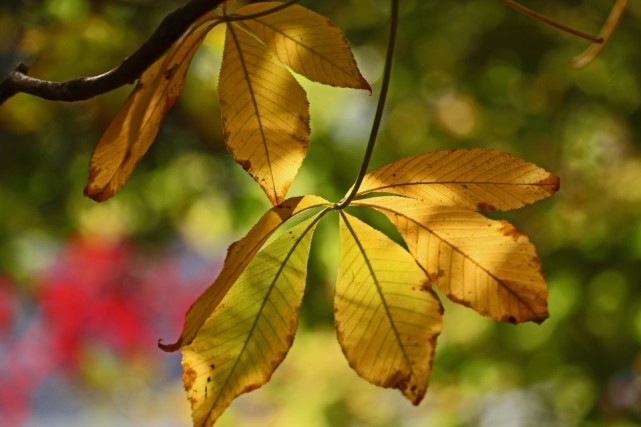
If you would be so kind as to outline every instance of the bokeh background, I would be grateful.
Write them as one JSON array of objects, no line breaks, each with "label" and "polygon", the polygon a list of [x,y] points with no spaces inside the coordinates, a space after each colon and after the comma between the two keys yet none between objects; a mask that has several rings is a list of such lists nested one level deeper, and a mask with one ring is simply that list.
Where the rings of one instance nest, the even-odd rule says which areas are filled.
[{"label": "bokeh background", "polygon": [[[331,300],[336,261],[336,230],[331,221],[320,227],[315,240],[300,329],[291,352],[268,385],[237,400],[219,422],[221,426],[327,427],[572,426],[641,426],[641,2],[632,1],[612,39],[598,59],[585,70],[572,70],[568,63],[587,43],[524,17],[495,0],[403,0],[396,65],[388,107],[372,166],[378,166],[406,155],[445,148],[480,147],[500,149],[541,165],[561,177],[562,187],[555,197],[517,211],[492,215],[512,221],[536,243],[549,284],[551,318],[541,325],[499,324],[446,301],[445,330],[439,341],[428,397],[414,408],[395,391],[379,389],[360,380],[344,361],[333,332]],[[120,194],[101,205],[82,197],[91,150],[131,87],[76,104],[53,103],[20,94],[0,107],[0,426],[189,426],[189,406],[181,388],[179,355],[158,351],[156,340],[172,341],[178,336],[186,308],[216,275],[228,245],[243,234],[268,206],[262,193],[228,155],[222,141],[216,90],[223,31],[213,31],[193,62],[184,93],[167,120],[157,140]],[[170,0],[14,0],[0,3],[0,72],[8,72],[19,60],[31,65],[31,75],[56,80],[98,74],[116,65],[151,33],[165,14],[183,2]],[[344,30],[375,95],[303,82],[311,101],[313,136],[310,152],[289,195],[315,193],[337,201],[351,184],[359,166],[376,100],[387,32],[387,0],[305,0],[300,3],[328,17]],[[596,34],[613,2],[600,0],[531,1],[524,4],[576,28]]]}]

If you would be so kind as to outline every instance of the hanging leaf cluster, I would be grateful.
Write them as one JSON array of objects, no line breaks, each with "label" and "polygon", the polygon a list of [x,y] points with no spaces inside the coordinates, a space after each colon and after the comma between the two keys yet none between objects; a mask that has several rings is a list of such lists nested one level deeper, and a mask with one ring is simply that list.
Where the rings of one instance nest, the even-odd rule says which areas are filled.
[{"label": "hanging leaf cluster", "polygon": [[[189,310],[181,338],[174,344],[160,346],[168,351],[183,349],[184,384],[191,404],[194,425],[212,425],[236,396],[264,385],[285,357],[294,339],[305,283],[311,240],[316,224],[331,211],[339,212],[339,264],[334,297],[335,324],[339,343],[351,367],[363,378],[378,386],[399,389],[414,405],[420,403],[426,392],[437,338],[442,329],[443,309],[435,288],[448,298],[493,319],[512,323],[541,322],[547,318],[547,288],[533,244],[509,222],[487,219],[478,210],[511,210],[547,197],[559,189],[558,178],[535,165],[495,150],[462,149],[438,151],[401,159],[367,174],[352,207],[378,210],[391,221],[405,241],[406,247],[330,202],[314,195],[291,198],[269,210],[242,239],[230,246],[221,274]],[[281,224],[300,214],[312,211],[317,213],[264,245]],[[359,197],[372,193],[374,197]]]},{"label": "hanging leaf cluster", "polygon": [[[437,338],[442,330],[443,307],[437,292],[494,320],[518,324],[527,321],[540,323],[547,318],[547,288],[533,244],[509,222],[488,219],[479,212],[516,209],[550,196],[559,189],[559,178],[537,166],[497,150],[477,149],[443,150],[402,158],[365,175],[346,207],[313,195],[284,199],[307,153],[310,137],[308,99],[292,71],[321,84],[371,90],[358,68],[348,44],[340,30],[327,19],[301,6],[274,2],[254,3],[229,13],[227,1],[220,14],[209,13],[196,22],[172,49],[142,75],[138,84],[97,145],[92,157],[86,194],[100,202],[114,195],[124,184],[157,135],[165,117],[181,92],[188,66],[209,30],[222,23],[227,26],[218,90],[225,142],[236,162],[255,180],[273,205],[243,237],[229,247],[221,273],[189,309],[181,336],[174,344],[159,344],[165,351],[183,350],[183,382],[191,405],[194,425],[211,426],[237,396],[263,386],[286,356],[294,340],[304,291],[312,238],[318,222],[335,211],[339,222],[339,263],[334,296],[335,326],[339,343],[350,366],[364,379],[380,387],[397,388],[412,404],[418,404],[426,394]],[[350,213],[345,208],[376,210],[388,218],[405,242],[403,246]],[[312,215],[285,231],[277,232],[286,222],[302,214]]]}]

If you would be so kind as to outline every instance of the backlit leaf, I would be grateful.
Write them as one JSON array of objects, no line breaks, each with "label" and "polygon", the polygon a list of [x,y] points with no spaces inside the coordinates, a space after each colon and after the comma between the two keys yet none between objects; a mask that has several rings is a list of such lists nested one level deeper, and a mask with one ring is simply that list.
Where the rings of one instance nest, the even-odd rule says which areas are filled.
[{"label": "backlit leaf", "polygon": [[172,344],[165,344],[159,343],[159,347],[166,351],[176,351],[182,346],[190,344],[206,320],[220,303],[254,256],[277,228],[292,217],[310,209],[330,205],[326,200],[317,196],[309,196],[291,198],[279,205],[274,207],[264,214],[260,219],[244,237],[231,245],[228,249],[222,270],[212,285],[196,300],[187,313],[183,331],[178,341]]},{"label": "backlit leaf", "polygon": [[[313,81],[335,86],[371,90],[370,86],[360,73],[349,45],[340,29],[324,17],[299,5],[294,5],[280,11],[264,16],[243,21],[266,45],[274,51],[282,62],[296,72]],[[235,11],[240,15],[248,15],[262,12],[283,4],[279,2],[262,2],[252,4]]]},{"label": "backlit leaf", "polygon": [[276,206],[283,200],[306,155],[310,137],[309,116],[309,106],[305,92],[300,85],[267,47],[235,24],[228,24],[219,82],[220,105],[226,145],[236,161],[243,167],[262,188],[271,202]]},{"label": "backlit leaf", "polygon": [[461,209],[486,211],[515,209],[549,196],[559,189],[559,180],[556,176],[533,164],[499,151],[484,149],[456,149],[443,150],[407,157],[384,166],[367,174],[363,181],[358,194],[377,192],[394,193],[429,202],[436,205],[457,207]]},{"label": "backlit leaf", "polygon": [[472,308],[481,314],[496,320],[517,323],[528,321],[541,322],[548,317],[547,304],[547,286],[540,267],[540,261],[533,246],[525,235],[519,232],[509,222],[489,220],[477,212],[464,211],[449,207],[439,207],[420,201],[398,197],[377,197],[353,203],[357,205],[372,207],[382,212],[391,220],[407,243],[410,252],[428,273],[439,289],[451,299]]},{"label": "backlit leaf", "polygon": [[259,252],[249,264],[234,286],[201,328],[193,342],[183,349],[183,381],[191,405],[194,426],[211,426],[235,397],[260,387],[268,381],[291,347],[297,327],[299,311],[305,287],[307,264],[313,231],[318,219],[318,215],[289,230]]},{"label": "backlit leaf", "polygon": [[410,254],[386,236],[356,218],[341,212],[339,269],[335,298],[335,319],[339,342],[351,367],[362,377],[372,383],[380,386],[399,389],[412,403],[417,404],[425,397],[437,337],[442,329],[442,306],[430,287],[429,279]]},{"label": "backlit leaf", "polygon": [[186,74],[192,59],[208,32],[218,21],[212,12],[200,18],[166,55],[155,63],[141,75],[137,85],[122,108],[110,124],[95,148],[91,158],[88,182],[84,191],[85,195],[97,201],[103,201],[111,197],[122,188],[140,160],[154,141],[167,114],[182,92]]}]

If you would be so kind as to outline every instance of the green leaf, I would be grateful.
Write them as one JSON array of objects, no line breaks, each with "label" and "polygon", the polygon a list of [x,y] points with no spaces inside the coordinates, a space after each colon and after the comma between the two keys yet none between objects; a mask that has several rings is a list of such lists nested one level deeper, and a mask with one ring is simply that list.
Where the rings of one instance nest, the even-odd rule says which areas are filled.
[{"label": "green leaf", "polygon": [[299,311],[305,287],[307,264],[313,232],[321,214],[303,222],[282,235],[258,253],[220,304],[207,320],[191,344],[183,348],[183,380],[191,406],[194,426],[211,426],[235,397],[260,387],[268,381],[275,370],[284,359],[292,344],[297,326]]},{"label": "green leaf", "polygon": [[311,209],[323,206],[328,206],[329,202],[318,196],[307,195],[309,196],[291,198],[279,205],[274,207],[264,214],[260,219],[244,237],[230,246],[222,270],[214,282],[192,305],[187,313],[184,327],[179,339],[174,344],[165,344],[159,343],[159,347],[165,351],[176,351],[182,346],[190,344],[206,320],[220,303],[254,256],[276,229],[293,216]]},{"label": "green leaf", "polygon": [[385,235],[352,216],[341,212],[339,269],[335,297],[335,319],[339,342],[351,367],[363,378],[376,385],[398,389],[415,405],[425,396],[437,338],[442,329],[442,306],[430,287],[428,276],[417,264],[409,253]]}]

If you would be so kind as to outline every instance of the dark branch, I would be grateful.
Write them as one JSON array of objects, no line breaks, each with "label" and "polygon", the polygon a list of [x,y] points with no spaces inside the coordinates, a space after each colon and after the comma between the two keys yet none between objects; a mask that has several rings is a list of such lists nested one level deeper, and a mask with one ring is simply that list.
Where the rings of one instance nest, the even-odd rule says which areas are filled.
[{"label": "dark branch", "polygon": [[197,20],[204,14],[220,5],[225,0],[191,0],[165,17],[156,30],[142,46],[115,68],[97,76],[79,78],[63,82],[55,82],[37,79],[27,75],[28,69],[24,64],[20,64],[0,82],[0,105],[10,98],[18,93],[27,93],[45,99],[57,101],[74,101],[85,100],[111,91],[124,85],[133,83],[148,68],[168,50],[177,39]]}]

